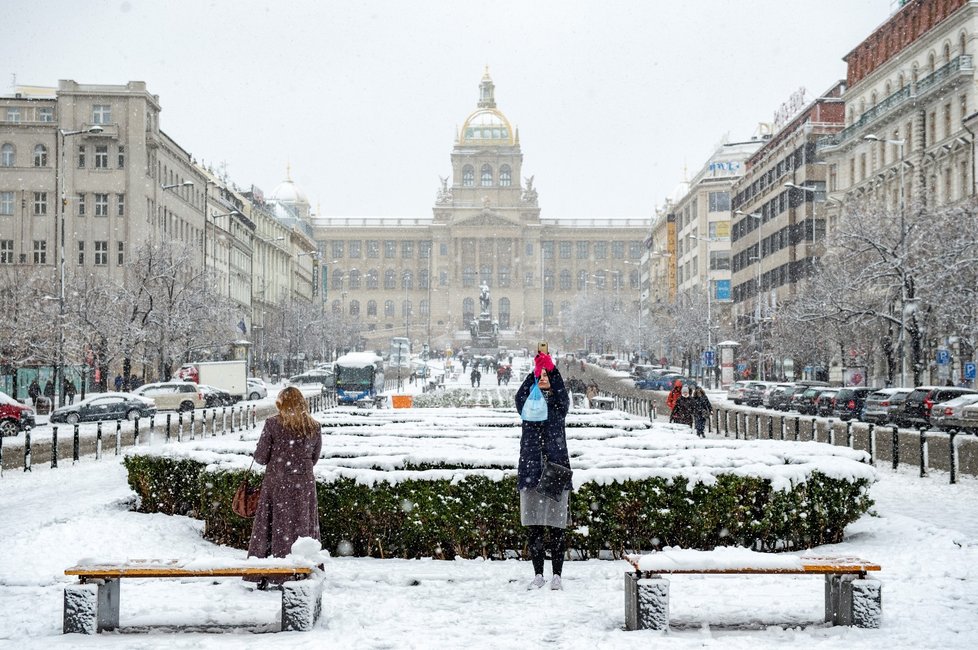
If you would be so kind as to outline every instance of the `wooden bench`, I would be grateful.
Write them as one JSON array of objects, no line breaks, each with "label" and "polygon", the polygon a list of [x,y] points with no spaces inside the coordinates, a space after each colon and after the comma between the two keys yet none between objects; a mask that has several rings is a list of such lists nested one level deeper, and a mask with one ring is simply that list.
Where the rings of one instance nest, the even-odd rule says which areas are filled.
[{"label": "wooden bench", "polygon": [[90,634],[119,628],[120,582],[122,578],[152,579],[157,578],[216,578],[223,577],[269,579],[287,579],[282,585],[281,631],[303,631],[312,629],[320,615],[323,586],[322,575],[310,564],[292,563],[285,559],[271,558],[267,560],[252,559],[230,565],[226,559],[202,560],[183,562],[176,560],[132,560],[121,563],[104,563],[80,564],[65,570],[65,575],[78,576],[79,582],[65,587],[63,632]]},{"label": "wooden bench", "polygon": [[731,553],[718,547],[715,551],[667,550],[660,553],[627,556],[635,571],[625,573],[625,617],[627,630],[646,629],[664,630],[669,627],[669,581],[661,576],[668,574],[750,575],[754,574],[825,575],[825,621],[834,624],[878,629],[881,621],[881,583],[867,573],[882,570],[879,565],[856,558],[832,557],[807,557],[783,554],[757,553],[743,549],[733,549]]}]

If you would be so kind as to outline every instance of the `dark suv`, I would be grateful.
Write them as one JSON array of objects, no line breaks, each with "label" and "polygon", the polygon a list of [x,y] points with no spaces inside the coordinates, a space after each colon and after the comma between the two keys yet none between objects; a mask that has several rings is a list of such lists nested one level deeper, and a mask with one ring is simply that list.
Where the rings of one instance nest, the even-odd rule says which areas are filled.
[{"label": "dark suv", "polygon": [[4,393],[0,391],[0,437],[7,436],[15,436],[21,431],[35,427],[35,414],[32,408],[21,403]]},{"label": "dark suv", "polygon": [[859,419],[865,402],[868,396],[880,389],[876,388],[853,387],[855,388],[841,388],[836,395],[832,414],[842,420]]},{"label": "dark suv", "polygon": [[946,401],[962,395],[975,393],[976,391],[969,389],[953,387],[929,386],[922,386],[914,389],[907,397],[903,404],[902,409],[893,415],[894,421],[900,426],[909,427],[930,426],[930,410],[934,404]]}]

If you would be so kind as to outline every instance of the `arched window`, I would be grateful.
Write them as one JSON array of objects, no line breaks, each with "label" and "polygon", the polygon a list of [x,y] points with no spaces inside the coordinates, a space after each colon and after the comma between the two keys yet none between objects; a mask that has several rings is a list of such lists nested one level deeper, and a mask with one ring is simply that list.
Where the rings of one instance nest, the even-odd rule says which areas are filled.
[{"label": "arched window", "polygon": [[419,315],[424,318],[428,318],[430,314],[429,307],[429,303],[427,299],[421,299],[419,303]]},{"label": "arched window", "polygon": [[912,67],[911,74],[911,82],[916,85],[919,75],[919,69],[917,63],[915,62]]},{"label": "arched window", "polygon": [[393,317],[395,313],[395,306],[393,300],[386,300],[384,304],[384,315],[387,317]]},{"label": "arched window", "polygon": [[580,291],[586,291],[588,283],[588,270],[579,270],[577,276],[577,289]]},{"label": "arched window", "polygon": [[467,165],[463,167],[462,180],[462,185],[465,187],[473,187],[475,184],[474,169],[471,165]]},{"label": "arched window", "polygon": [[481,265],[479,273],[480,277],[480,284],[483,283],[490,287],[493,287],[492,280],[492,265]]},{"label": "arched window", "polygon": [[46,167],[48,163],[47,149],[43,144],[39,144],[34,147],[33,154],[33,167]]},{"label": "arched window", "polygon": [[484,164],[481,169],[481,187],[488,187],[492,186],[493,178],[493,173],[492,168],[489,164]]},{"label": "arched window", "polygon": [[544,303],[544,317],[550,319],[548,318],[553,318],[554,314],[554,304],[552,300],[546,300]]},{"label": "arched window", "polygon": [[462,323],[466,326],[474,319],[475,313],[474,298],[468,297],[463,299],[462,314]]},{"label": "arched window", "polygon": [[959,36],[959,54],[963,55],[967,54],[967,33],[964,31],[962,31]]},{"label": "arched window", "polygon": [[379,286],[379,282],[378,271],[375,269],[371,269],[367,272],[366,281],[366,289],[377,289]]},{"label": "arched window", "polygon": [[475,287],[476,273],[474,267],[465,267],[463,271],[463,287]]},{"label": "arched window", "polygon": [[357,300],[351,300],[349,310],[350,315],[353,316],[359,315],[360,311],[360,302]]},{"label": "arched window", "polygon": [[572,276],[569,270],[564,269],[560,272],[559,279],[559,288],[562,290],[570,290],[572,287]]},{"label": "arched window", "polygon": [[594,280],[595,284],[595,288],[600,289],[606,289],[606,276],[604,271],[597,271],[595,274],[595,278]]},{"label": "arched window", "polygon": [[331,304],[331,310],[333,314],[341,314],[341,304],[340,300],[333,300]]},{"label": "arched window", "polygon": [[499,327],[503,329],[508,329],[510,326],[511,303],[509,298],[503,297],[498,300],[498,317]]},{"label": "arched window", "polygon": [[377,300],[369,300],[367,303],[367,317],[377,317]]},{"label": "arched window", "polygon": [[943,47],[943,63],[946,64],[950,62],[950,54],[951,52],[950,43],[945,43]]},{"label": "arched window", "polygon": [[885,85],[885,89],[884,92],[886,97],[889,97],[892,93],[892,89],[891,82],[888,80]]},{"label": "arched window", "polygon": [[[356,269],[351,269],[349,276],[349,287],[351,290],[360,288],[360,272]],[[352,312],[352,306],[351,308],[351,314]]]},{"label": "arched window", "polygon": [[935,70],[936,62],[936,58],[933,51],[928,54],[928,72],[932,74]]},{"label": "arched window", "polygon": [[410,271],[405,271],[402,273],[401,284],[401,288],[407,290],[413,289],[413,273]]},{"label": "arched window", "polygon": [[412,304],[411,300],[404,300],[402,303],[401,316],[408,319],[412,314]]},{"label": "arched window", "polygon": [[906,80],[905,76],[903,72],[901,72],[898,77],[898,89],[902,89],[906,84]]},{"label": "arched window", "polygon": [[872,108],[873,107],[877,105],[878,99],[877,94],[874,90],[871,94],[870,104]]},{"label": "arched window", "polygon": [[554,290],[554,272],[548,268],[544,270],[544,290]]},{"label": "arched window", "polygon": [[15,149],[13,145],[9,143],[4,143],[0,148],[0,166],[5,167],[10,167],[14,166],[15,158]]},{"label": "arched window", "polygon": [[343,287],[344,274],[342,270],[335,270],[332,277],[331,286],[332,289],[342,289]]},{"label": "arched window", "polygon": [[629,272],[629,284],[631,289],[639,289],[640,285],[640,272],[637,270],[633,270]]},{"label": "arched window", "polygon": [[418,285],[419,289],[429,289],[429,273],[427,269],[423,269],[418,271]]},{"label": "arched window", "polygon": [[503,187],[508,187],[512,185],[512,176],[511,169],[509,165],[501,165],[499,173],[499,185]]},{"label": "arched window", "polygon": [[616,290],[621,290],[623,283],[623,275],[622,271],[615,271],[612,275],[612,288]]},{"label": "arched window", "polygon": [[385,271],[384,288],[387,289],[396,289],[396,272],[392,269],[388,269]]}]

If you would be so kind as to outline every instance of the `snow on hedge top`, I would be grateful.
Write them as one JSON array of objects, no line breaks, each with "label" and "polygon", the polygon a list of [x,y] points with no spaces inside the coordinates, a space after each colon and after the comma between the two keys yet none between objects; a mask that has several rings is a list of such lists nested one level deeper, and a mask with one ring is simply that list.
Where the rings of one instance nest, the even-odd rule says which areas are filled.
[{"label": "snow on hedge top", "polygon": [[340,357],[336,360],[335,365],[350,368],[359,368],[372,367],[378,362],[382,361],[382,358],[373,353],[367,352],[351,352]]},{"label": "snow on hedge top", "polygon": [[[691,484],[713,485],[720,475],[751,476],[769,480],[775,489],[786,490],[806,482],[815,471],[834,479],[876,481],[876,475],[865,452],[824,443],[765,440],[699,439],[686,426],[654,423],[613,412],[568,414],[566,433],[576,488],[589,481],[604,484],[657,477],[668,480],[685,479]],[[322,455],[314,470],[321,483],[346,478],[368,485],[415,480],[460,480],[477,474],[495,480],[515,474],[519,456],[521,427],[517,414],[478,408],[444,408],[370,411],[337,410],[315,415],[323,424]],[[236,440],[214,438],[129,452],[192,459],[209,465],[210,470],[246,469],[260,431],[255,429]]]}]

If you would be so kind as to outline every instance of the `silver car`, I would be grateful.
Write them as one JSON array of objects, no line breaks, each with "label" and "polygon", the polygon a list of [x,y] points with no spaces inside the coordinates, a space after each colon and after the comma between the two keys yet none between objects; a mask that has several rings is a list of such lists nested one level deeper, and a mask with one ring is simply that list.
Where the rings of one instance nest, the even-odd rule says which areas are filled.
[{"label": "silver car", "polygon": [[962,430],[964,424],[962,420],[963,410],[967,407],[978,403],[978,394],[966,394],[944,402],[936,404],[931,408],[930,419],[931,424],[937,428],[945,431],[954,430]]},{"label": "silver car", "polygon": [[895,409],[899,409],[911,390],[902,388],[884,388],[873,393],[866,398],[861,416],[862,421],[881,425],[889,423],[891,415]]},{"label": "silver car", "polygon": [[182,381],[173,382],[162,382],[145,384],[134,390],[135,394],[152,399],[156,405],[157,409],[162,410],[191,411],[197,408],[206,408],[206,400],[203,393],[195,383]]}]

